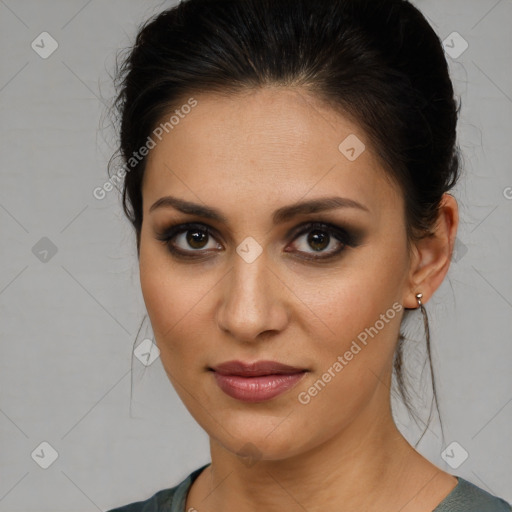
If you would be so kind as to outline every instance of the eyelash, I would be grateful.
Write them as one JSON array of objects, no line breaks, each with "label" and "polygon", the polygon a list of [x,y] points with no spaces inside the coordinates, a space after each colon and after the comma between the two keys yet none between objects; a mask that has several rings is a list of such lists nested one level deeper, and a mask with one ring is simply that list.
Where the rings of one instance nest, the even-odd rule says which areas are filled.
[{"label": "eyelash", "polygon": [[[317,261],[331,260],[340,254],[348,247],[354,247],[358,245],[356,237],[346,230],[340,227],[329,223],[321,222],[308,222],[297,227],[291,234],[293,240],[312,231],[319,231],[330,235],[329,244],[333,238],[341,244],[341,248],[337,250],[329,252],[327,256],[310,256],[302,257],[304,260]],[[208,233],[208,242],[210,237],[215,238],[212,234],[216,231],[211,229],[208,225],[200,223],[183,223],[169,226],[164,230],[156,234],[156,239],[162,242],[173,256],[183,259],[199,259],[204,255],[194,256],[189,253],[196,253],[207,252],[210,250],[197,250],[185,251],[177,249],[170,244],[171,240],[180,234],[195,230]]]}]

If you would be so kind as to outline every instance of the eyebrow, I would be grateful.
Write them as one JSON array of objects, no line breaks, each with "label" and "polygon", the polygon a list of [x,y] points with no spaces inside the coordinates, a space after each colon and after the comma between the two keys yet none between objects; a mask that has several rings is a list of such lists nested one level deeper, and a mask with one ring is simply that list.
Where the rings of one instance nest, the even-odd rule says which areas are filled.
[{"label": "eyebrow", "polygon": [[[332,197],[324,197],[297,203],[277,209],[272,216],[274,226],[285,222],[301,214],[308,214],[341,208],[354,208],[370,213],[370,210],[362,204],[352,199],[334,196]],[[227,219],[220,211],[214,208],[183,200],[173,196],[164,196],[156,201],[149,209],[150,213],[159,208],[166,207],[171,207],[183,213],[194,215],[210,219],[227,224]]]}]

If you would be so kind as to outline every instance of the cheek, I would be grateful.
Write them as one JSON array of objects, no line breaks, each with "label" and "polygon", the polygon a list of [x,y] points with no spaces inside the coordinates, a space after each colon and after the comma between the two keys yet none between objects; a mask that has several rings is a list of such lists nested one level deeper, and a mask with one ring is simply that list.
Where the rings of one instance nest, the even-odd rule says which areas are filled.
[{"label": "cheek", "polygon": [[[318,402],[328,403],[330,398],[335,400],[336,393],[347,397],[345,405],[354,400],[353,406],[366,395],[371,393],[377,382],[377,376],[390,372],[403,312],[401,304],[406,254],[400,250],[400,240],[395,243],[376,243],[359,253],[340,267],[339,272],[326,274],[316,281],[318,293],[314,295],[312,289],[308,297],[303,297],[312,310],[323,320],[308,323],[322,329],[321,344],[322,350],[316,350],[317,362],[315,380],[324,375],[329,391],[320,393],[325,397]],[[302,328],[309,330],[309,338],[315,340],[315,332],[305,323]],[[304,289],[308,289],[304,281]]]},{"label": "cheek", "polygon": [[173,302],[167,291],[168,287],[163,285],[167,275],[160,266],[159,259],[154,251],[147,247],[147,243],[142,242],[139,259],[139,268],[141,289],[146,307],[155,333],[162,330],[162,323],[165,311],[170,311],[169,303]]},{"label": "cheek", "polygon": [[140,280],[144,300],[154,334],[155,342],[160,351],[160,357],[163,367],[175,389],[179,395],[184,379],[182,373],[182,368],[191,368],[191,362],[187,359],[192,355],[184,349],[188,344],[181,343],[186,335],[185,331],[191,327],[187,325],[190,317],[187,312],[183,295],[179,293],[178,280],[171,277],[168,271],[159,271],[157,266],[151,265],[150,259],[141,259]]},{"label": "cheek", "polygon": [[180,279],[180,273],[172,269],[169,258],[165,258],[165,251],[160,247],[156,247],[152,241],[146,242],[143,235],[139,260],[140,284],[145,304],[153,329],[158,346],[162,350],[162,340],[171,339],[176,326],[180,318],[184,317],[186,313],[186,302],[183,291],[183,284]]},{"label": "cheek", "polygon": [[323,330],[326,334],[328,340],[344,339],[346,342],[376,323],[382,315],[386,316],[385,320],[396,317],[397,304],[401,302],[404,272],[404,257],[397,251],[366,251],[357,263],[340,267],[339,271],[330,273],[315,280],[315,287],[311,288],[311,282],[304,280],[301,296],[305,303],[309,304],[312,311],[318,314],[325,326]]},{"label": "cheek", "polygon": [[[364,267],[333,280],[325,280],[322,295],[317,297],[311,309],[318,311],[328,328],[321,331],[329,334],[315,338],[315,331],[311,330],[306,337],[310,340],[309,351],[315,357],[314,372],[297,390],[295,394],[304,414],[304,421],[313,421],[312,417],[323,418],[323,430],[334,431],[361,412],[377,393],[382,397],[388,392],[386,386],[381,386],[391,369],[402,313],[396,279],[385,275],[384,269],[377,270]],[[320,343],[316,347],[312,341],[319,338]]]},{"label": "cheek", "polygon": [[[349,366],[370,368],[379,373],[388,364],[395,347],[397,336],[399,331],[402,307],[386,287],[373,286],[371,294],[367,293],[365,278],[359,279],[354,278],[344,282],[342,292],[337,291],[332,294],[331,299],[317,305],[318,311],[324,311],[323,320],[328,329],[323,330],[327,333],[322,342],[322,350],[317,352],[321,363],[320,372],[326,371],[338,360],[338,356],[343,357],[342,366]],[[359,380],[358,373],[353,373],[352,378]],[[310,332],[310,337],[314,340],[314,332]]]},{"label": "cheek", "polygon": [[139,260],[140,280],[143,297],[155,336],[156,343],[161,353],[162,362],[166,368],[175,372],[202,363],[202,359],[198,358],[199,349],[197,340],[205,340],[205,317],[208,304],[208,296],[218,279],[208,279],[207,273],[198,277],[197,270],[184,268],[174,263],[161,247],[151,246],[151,241],[146,244],[142,243]]}]

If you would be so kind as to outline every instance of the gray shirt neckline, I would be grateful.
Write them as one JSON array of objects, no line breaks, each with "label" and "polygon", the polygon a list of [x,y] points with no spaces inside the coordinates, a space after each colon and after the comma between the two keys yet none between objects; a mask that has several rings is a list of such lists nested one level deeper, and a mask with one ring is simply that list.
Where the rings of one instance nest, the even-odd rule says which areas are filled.
[{"label": "gray shirt neckline", "polygon": [[[454,475],[457,480],[457,484],[445,498],[432,512],[512,512],[512,507],[506,502],[500,498],[493,496],[485,491],[459,476]],[[212,463],[208,463],[189,474],[181,483],[177,485],[173,494],[170,510],[170,512],[187,512],[185,508],[188,492],[193,482],[205,468]]]}]

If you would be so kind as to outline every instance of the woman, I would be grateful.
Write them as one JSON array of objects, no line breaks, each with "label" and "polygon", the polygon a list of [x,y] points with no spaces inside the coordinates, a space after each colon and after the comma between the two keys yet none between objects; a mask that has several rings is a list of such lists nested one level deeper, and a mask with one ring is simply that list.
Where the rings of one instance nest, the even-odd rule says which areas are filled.
[{"label": "woman", "polygon": [[210,437],[211,464],[198,468],[177,486],[112,511],[202,511],[353,510],[417,512],[510,511],[508,503],[430,463],[407,442],[393,421],[389,400],[394,368],[403,395],[401,324],[410,310],[419,309],[425,322],[429,358],[429,333],[425,305],[441,284],[449,269],[458,223],[457,201],[448,193],[460,175],[456,137],[457,109],[443,49],[438,37],[417,9],[403,0],[189,0],[160,14],[142,27],[119,75],[120,153],[124,160],[124,210],[135,229],[143,295],[165,371],[189,411]]}]

